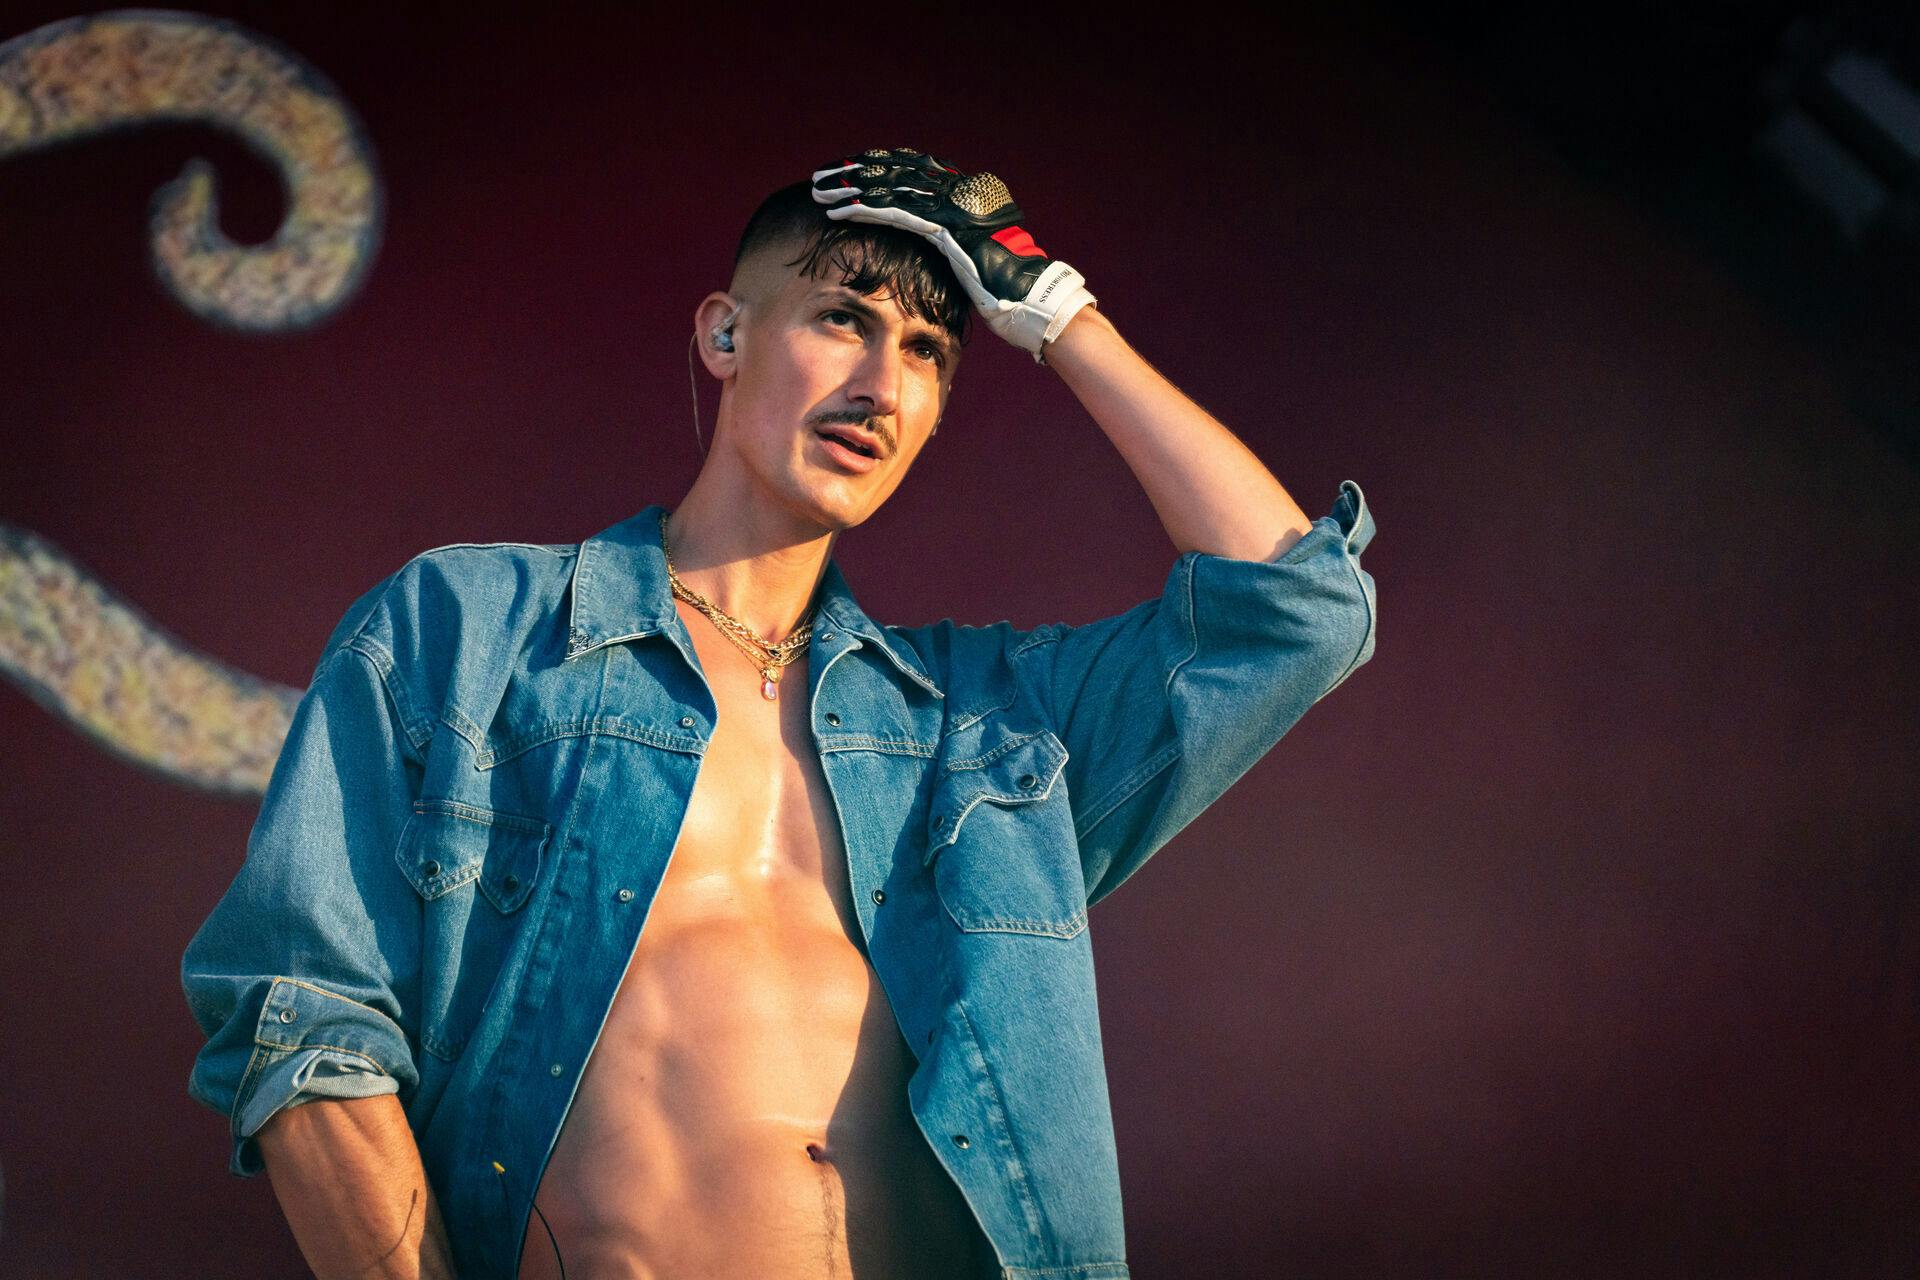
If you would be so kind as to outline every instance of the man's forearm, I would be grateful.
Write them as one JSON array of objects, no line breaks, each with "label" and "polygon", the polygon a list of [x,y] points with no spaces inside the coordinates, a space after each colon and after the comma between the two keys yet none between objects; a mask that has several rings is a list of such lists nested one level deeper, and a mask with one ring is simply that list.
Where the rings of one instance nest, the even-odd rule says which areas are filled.
[{"label": "man's forearm", "polygon": [[257,1139],[276,1197],[307,1261],[319,1280],[376,1277],[415,1280],[452,1280],[455,1275],[443,1225],[412,1134],[395,1094],[353,1099],[319,1099],[281,1110],[262,1129]]},{"label": "man's forearm", "polygon": [[1165,378],[1127,344],[1096,306],[1084,306],[1045,349],[1045,358],[1117,448],[1141,484],[1177,549],[1243,560],[1267,560],[1279,555],[1313,527],[1310,519],[1248,447]]}]

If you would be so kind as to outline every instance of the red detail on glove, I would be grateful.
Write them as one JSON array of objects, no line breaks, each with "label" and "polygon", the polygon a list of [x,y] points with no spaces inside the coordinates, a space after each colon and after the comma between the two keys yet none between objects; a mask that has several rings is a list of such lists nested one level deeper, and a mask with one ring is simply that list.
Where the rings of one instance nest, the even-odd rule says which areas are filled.
[{"label": "red detail on glove", "polygon": [[1045,252],[1035,243],[1029,233],[1019,226],[1012,226],[995,233],[990,237],[1017,256],[1046,256]]}]

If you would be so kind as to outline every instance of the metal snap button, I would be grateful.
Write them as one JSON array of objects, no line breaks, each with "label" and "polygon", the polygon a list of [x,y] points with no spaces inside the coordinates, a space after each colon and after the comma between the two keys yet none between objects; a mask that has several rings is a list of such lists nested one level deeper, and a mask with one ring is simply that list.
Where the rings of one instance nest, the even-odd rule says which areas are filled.
[{"label": "metal snap button", "polygon": [[296,1012],[292,1009],[282,1009],[278,1015],[279,1019],[282,1023],[291,1023],[295,1021],[297,1017]]},{"label": "metal snap button", "polygon": [[829,712],[825,717],[828,724],[836,727],[841,724],[841,718],[838,714]]},{"label": "metal snap button", "polygon": [[505,892],[512,893],[516,891],[519,886],[519,882],[516,876],[508,875],[503,879],[503,888]]},{"label": "metal snap button", "polygon": [[964,1149],[970,1147],[970,1140],[968,1136],[964,1134],[956,1134],[951,1136],[953,1141],[958,1147]]},{"label": "metal snap button", "polygon": [[634,897],[634,891],[629,888],[620,888],[616,896],[621,903],[627,903],[632,901]]},{"label": "metal snap button", "polygon": [[877,904],[883,904],[886,898],[885,890],[875,889],[872,893],[872,899]]},{"label": "metal snap button", "polygon": [[553,1063],[549,1069],[550,1075],[557,1078],[564,1074],[564,1066],[559,1063]]},{"label": "metal snap button", "polygon": [[823,633],[822,638],[823,641],[830,641],[835,638],[835,634],[831,631]]},{"label": "metal snap button", "polygon": [[1036,776],[1031,774],[1024,774],[1018,780],[1018,786],[1024,789],[1030,789],[1036,786],[1038,780]]},{"label": "metal snap button", "polygon": [[689,715],[681,717],[680,724],[683,727],[692,727],[695,722],[694,717]]},{"label": "metal snap button", "polygon": [[436,861],[429,860],[422,867],[423,874],[428,877],[435,877],[439,875],[441,871],[441,865]]}]

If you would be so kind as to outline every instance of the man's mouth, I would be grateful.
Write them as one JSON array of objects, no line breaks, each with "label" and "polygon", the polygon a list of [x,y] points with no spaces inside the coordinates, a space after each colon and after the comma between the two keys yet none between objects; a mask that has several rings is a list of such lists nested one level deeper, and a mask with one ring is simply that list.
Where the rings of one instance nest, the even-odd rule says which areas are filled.
[{"label": "man's mouth", "polygon": [[880,465],[879,450],[863,446],[848,435],[828,427],[817,428],[815,433],[828,460],[841,471],[854,474],[866,474],[876,471]]},{"label": "man's mouth", "polygon": [[850,436],[841,434],[829,428],[821,428],[818,432],[821,436],[835,441],[851,451],[870,458],[875,458],[879,456],[876,450],[858,441]]}]

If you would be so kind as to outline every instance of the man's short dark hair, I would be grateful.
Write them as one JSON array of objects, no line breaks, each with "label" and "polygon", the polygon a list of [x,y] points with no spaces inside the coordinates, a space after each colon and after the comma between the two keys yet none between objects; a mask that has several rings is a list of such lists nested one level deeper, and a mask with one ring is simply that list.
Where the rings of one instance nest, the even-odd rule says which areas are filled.
[{"label": "man's short dark hair", "polygon": [[896,298],[909,315],[940,326],[964,344],[967,339],[971,302],[944,256],[919,234],[901,228],[826,217],[826,207],[813,200],[811,182],[802,180],[781,188],[764,199],[747,222],[736,252],[735,266],[764,245],[802,241],[802,252],[785,264],[814,279],[823,278],[830,269],[839,271],[840,283],[862,294]]}]

